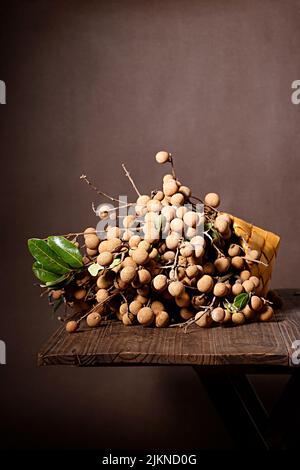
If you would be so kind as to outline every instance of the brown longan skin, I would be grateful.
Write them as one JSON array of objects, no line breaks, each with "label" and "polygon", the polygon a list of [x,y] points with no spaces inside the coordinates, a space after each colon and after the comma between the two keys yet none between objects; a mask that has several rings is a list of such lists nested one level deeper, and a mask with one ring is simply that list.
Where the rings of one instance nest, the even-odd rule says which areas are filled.
[{"label": "brown longan skin", "polygon": [[133,315],[137,315],[139,311],[142,307],[142,303],[137,300],[133,300],[129,305],[129,310]]},{"label": "brown longan skin", "polygon": [[76,331],[78,327],[78,323],[77,322],[72,320],[73,321],[68,321],[66,324],[65,328],[68,333],[72,333]]},{"label": "brown longan skin", "polygon": [[214,208],[216,208],[219,206],[220,202],[220,198],[218,194],[216,193],[208,193],[207,195],[206,193],[204,200],[205,204]]},{"label": "brown longan skin", "polygon": [[98,312],[93,312],[89,314],[86,319],[87,326],[91,327],[95,327],[99,325],[101,321],[101,317]]},{"label": "brown longan skin", "polygon": [[259,297],[255,295],[253,295],[250,302],[251,304],[251,308],[256,311],[257,311],[261,310],[264,304],[263,300]]},{"label": "brown longan skin", "polygon": [[236,284],[232,285],[232,294],[236,296],[244,292],[244,288],[243,288],[242,284],[238,283],[234,283]]},{"label": "brown longan skin", "polygon": [[174,281],[169,284],[168,289],[169,293],[174,297],[180,296],[184,291],[184,286],[182,282],[178,281]]},{"label": "brown longan skin", "polygon": [[239,256],[240,256],[241,252],[242,251],[240,246],[236,244],[231,244],[228,250],[228,255],[232,257]]},{"label": "brown longan skin", "polygon": [[165,311],[160,311],[155,317],[155,326],[159,328],[163,328],[168,326],[170,319],[169,314]]},{"label": "brown longan skin", "polygon": [[143,248],[137,248],[134,252],[133,250],[132,257],[133,259],[138,265],[142,265],[146,264],[149,258],[148,252]]},{"label": "brown longan skin", "polygon": [[211,313],[211,316],[214,321],[218,323],[222,323],[224,321],[225,317],[225,312],[223,308],[221,307],[217,307],[213,309]]},{"label": "brown longan skin", "polygon": [[205,274],[199,279],[197,283],[197,287],[200,292],[207,293],[212,291],[214,286],[214,282],[211,276]]},{"label": "brown longan skin", "polygon": [[85,298],[86,294],[86,290],[84,289],[80,289],[76,290],[74,294],[74,298],[77,300],[81,300]]},{"label": "brown longan skin", "polygon": [[243,313],[241,312],[234,312],[231,318],[233,323],[237,325],[241,325],[241,324],[245,323],[245,317]]},{"label": "brown longan skin", "polygon": [[225,257],[220,257],[215,260],[214,265],[218,272],[221,273],[225,273],[229,270],[230,266],[230,259]]},{"label": "brown longan skin", "polygon": [[227,288],[225,283],[221,282],[217,282],[214,287],[213,292],[214,296],[218,297],[222,297],[226,295],[227,293]]},{"label": "brown longan skin", "polygon": [[253,282],[249,280],[245,280],[247,281],[244,281],[242,285],[245,291],[245,292],[250,293],[254,291],[255,287]]},{"label": "brown longan skin", "polygon": [[145,326],[150,326],[153,322],[155,318],[155,316],[153,310],[149,307],[144,307],[140,309],[137,315],[138,322],[142,325]]},{"label": "brown longan skin", "polygon": [[124,282],[129,283],[133,281],[135,279],[136,275],[136,269],[132,266],[127,266],[123,268],[122,268],[120,272],[120,279]]},{"label": "brown longan skin", "polygon": [[259,312],[259,320],[262,321],[268,321],[272,318],[274,314],[274,310],[273,309],[270,305],[266,305],[263,309],[263,310]]},{"label": "brown longan skin", "polygon": [[242,257],[238,256],[234,256],[233,258],[232,256],[231,263],[232,267],[239,271],[243,270],[244,264],[244,259]]},{"label": "brown longan skin", "polygon": [[101,266],[108,266],[112,263],[113,259],[113,255],[112,253],[107,251],[108,252],[103,252],[98,255],[97,259],[97,263]]}]

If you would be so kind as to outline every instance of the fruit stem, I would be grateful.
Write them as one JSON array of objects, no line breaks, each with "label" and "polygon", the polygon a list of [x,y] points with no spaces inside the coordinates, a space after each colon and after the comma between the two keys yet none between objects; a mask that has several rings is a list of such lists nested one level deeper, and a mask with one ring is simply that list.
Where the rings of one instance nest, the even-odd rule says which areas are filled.
[{"label": "fruit stem", "polygon": [[130,175],[130,174],[126,168],[124,163],[122,163],[122,167],[124,171],[127,178],[128,178],[132,185],[134,189],[140,198],[141,195],[136,186],[131,176]]},{"label": "fruit stem", "polygon": [[89,181],[86,175],[82,174],[80,177],[80,179],[84,181],[98,194],[103,196],[112,201],[119,202],[117,203],[122,203],[125,201],[122,201],[111,196],[101,191],[94,185]]}]

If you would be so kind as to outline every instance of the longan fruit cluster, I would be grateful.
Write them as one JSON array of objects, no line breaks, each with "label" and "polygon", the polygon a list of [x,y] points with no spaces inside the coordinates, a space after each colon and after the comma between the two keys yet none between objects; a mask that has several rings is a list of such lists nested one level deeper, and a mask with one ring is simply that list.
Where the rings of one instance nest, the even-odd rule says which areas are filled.
[{"label": "longan fruit cluster", "polygon": [[[145,327],[154,326],[160,328],[179,323],[194,324],[204,328],[216,324],[240,324],[255,320],[268,321],[273,315],[272,303],[261,296],[264,287],[261,279],[251,273],[253,265],[260,262],[261,252],[255,247],[243,248],[241,241],[235,234],[231,217],[219,211],[220,198],[217,193],[205,194],[202,210],[198,210],[189,187],[182,184],[175,175],[171,153],[162,150],[154,157],[159,164],[171,163],[173,171],[163,176],[161,189],[155,190],[148,194],[140,194],[130,208],[134,210],[122,218],[112,215],[104,205],[99,212],[100,219],[109,221],[104,233],[99,233],[96,228],[90,227],[84,230],[85,262],[86,274],[76,281],[76,288],[72,287],[71,300],[87,302],[90,311],[84,316],[87,327],[97,327],[103,318],[115,317],[126,326],[139,324]],[[79,323],[73,320],[65,325],[68,332],[76,331]],[[90,265],[99,266],[96,274],[89,272]]]}]

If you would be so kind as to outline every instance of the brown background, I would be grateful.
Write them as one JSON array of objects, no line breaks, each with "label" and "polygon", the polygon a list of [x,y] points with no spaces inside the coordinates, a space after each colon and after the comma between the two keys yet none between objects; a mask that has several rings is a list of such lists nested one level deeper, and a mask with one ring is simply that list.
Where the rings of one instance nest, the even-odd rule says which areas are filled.
[{"label": "brown background", "polygon": [[[84,171],[104,190],[112,194],[133,193],[121,170],[121,161],[126,162],[139,188],[146,192],[159,185],[164,170],[154,163],[153,154],[163,148],[173,152],[179,177],[192,186],[194,193],[202,196],[208,191],[218,191],[222,197],[222,208],[280,234],[282,242],[273,284],[277,288],[298,286],[300,221],[299,214],[299,195],[300,107],[291,104],[291,82],[300,78],[300,1],[187,0],[183,1],[40,1],[1,2],[0,78],[7,84],[7,105],[1,107],[1,196],[2,298],[0,337],[7,342],[7,366],[0,368],[1,445],[13,447],[98,447],[148,448],[231,447],[231,441],[190,368],[106,369],[36,368],[36,354],[41,344],[58,325],[32,284],[31,261],[26,249],[26,238],[75,231],[96,223],[90,202],[100,202],[78,178]],[[271,407],[282,384],[279,379],[270,384],[256,378],[256,383]]]}]

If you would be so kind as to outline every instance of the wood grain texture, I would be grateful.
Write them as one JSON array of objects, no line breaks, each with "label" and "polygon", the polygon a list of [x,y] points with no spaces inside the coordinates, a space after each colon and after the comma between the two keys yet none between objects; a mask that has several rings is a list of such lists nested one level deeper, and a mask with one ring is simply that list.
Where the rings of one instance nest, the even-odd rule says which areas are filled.
[{"label": "wood grain texture", "polygon": [[90,329],[84,328],[73,334],[67,334],[62,326],[48,341],[39,353],[39,365],[66,365],[89,366],[138,364],[147,365],[163,364],[168,365],[209,365],[256,366],[281,366],[288,367],[291,363],[291,355],[293,351],[291,344],[294,339],[300,339],[300,297],[294,295],[294,291],[286,291],[282,291],[284,305],[281,311],[277,312],[275,320],[268,323],[256,323],[235,327],[214,327],[206,330],[193,325],[186,333],[180,328],[163,329],[151,328],[144,328],[140,326],[125,327],[120,322],[112,321],[101,324],[97,329]]},{"label": "wood grain texture", "polygon": [[[285,289],[280,291],[279,291],[281,296],[283,300],[283,308],[277,311],[275,315],[278,323],[279,329],[282,335],[285,344],[288,351],[289,359],[289,365],[296,368],[297,364],[293,362],[293,353],[297,352],[293,346],[293,342],[298,340],[300,342],[300,289]],[[300,344],[299,343],[297,347],[299,350]],[[300,356],[298,353],[298,359]],[[300,367],[300,364],[297,366]]]}]

